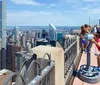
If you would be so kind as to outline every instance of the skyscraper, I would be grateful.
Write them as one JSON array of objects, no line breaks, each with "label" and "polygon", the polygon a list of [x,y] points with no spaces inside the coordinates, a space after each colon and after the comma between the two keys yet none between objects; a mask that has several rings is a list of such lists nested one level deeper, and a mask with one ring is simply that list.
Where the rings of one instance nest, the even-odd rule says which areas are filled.
[{"label": "skyscraper", "polygon": [[17,43],[18,39],[17,36],[18,38],[18,28],[20,27],[15,26],[13,32],[14,30],[13,34],[14,32],[14,39]]},{"label": "skyscraper", "polygon": [[5,56],[6,52],[6,4],[5,0],[0,0],[0,37],[1,41],[0,45],[1,43],[0,47],[1,45],[0,50],[0,70],[2,68],[6,68],[6,54]]},{"label": "skyscraper", "polygon": [[1,45],[2,43],[1,48],[5,48],[6,50],[6,5],[5,0],[0,0],[0,37],[2,42]]},{"label": "skyscraper", "polygon": [[21,49],[22,48],[17,45],[13,43],[11,44],[7,44],[7,46],[6,55],[7,53],[6,57],[7,55],[6,60],[7,60],[6,63],[6,68],[13,71],[13,72],[16,71],[16,54],[15,56],[16,52],[17,52],[21,50]]},{"label": "skyscraper", "polygon": [[100,18],[99,20],[99,26],[100,24]]},{"label": "skyscraper", "polygon": [[49,36],[50,40],[56,40],[56,27],[51,24],[49,24]]}]

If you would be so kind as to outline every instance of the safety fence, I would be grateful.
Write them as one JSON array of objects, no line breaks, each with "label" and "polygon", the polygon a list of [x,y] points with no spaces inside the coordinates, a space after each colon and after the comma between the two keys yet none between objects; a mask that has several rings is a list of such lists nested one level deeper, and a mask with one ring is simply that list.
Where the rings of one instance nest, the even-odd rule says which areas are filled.
[{"label": "safety fence", "polygon": [[65,63],[65,75],[63,76],[67,75],[67,73],[69,70],[71,65],[73,65],[73,61],[75,58],[77,54],[77,40],[75,36],[74,36],[70,38],[69,36],[65,36],[63,39],[64,49],[65,50],[64,53],[65,61],[64,59]]},{"label": "safety fence", "polygon": [[[12,81],[13,78],[15,81],[13,81],[13,85],[55,85],[55,81],[54,76],[55,78],[54,74],[55,76],[55,69],[54,71],[55,65],[55,64],[52,60],[51,62],[51,58],[50,54],[46,53],[41,60],[41,64],[38,60],[34,60],[34,58],[31,58],[34,57],[35,56],[31,56],[32,57],[30,58],[26,59],[22,65],[22,66],[19,72],[13,72],[8,78],[5,82],[4,85],[8,85],[9,81]],[[48,59],[45,59],[46,56],[48,56]],[[47,65],[44,65],[44,63],[47,63]]]},{"label": "safety fence", "polygon": [[77,60],[79,63],[78,59],[79,60],[78,58],[79,54],[81,51],[81,39],[77,36],[69,37],[71,36],[64,36],[63,39],[64,53],[65,60],[63,61],[65,62],[64,64],[65,66],[64,67],[65,75],[64,73],[65,80],[65,85],[69,84],[70,83],[66,83],[66,82],[70,82],[71,80],[72,75],[73,77],[73,73]]}]

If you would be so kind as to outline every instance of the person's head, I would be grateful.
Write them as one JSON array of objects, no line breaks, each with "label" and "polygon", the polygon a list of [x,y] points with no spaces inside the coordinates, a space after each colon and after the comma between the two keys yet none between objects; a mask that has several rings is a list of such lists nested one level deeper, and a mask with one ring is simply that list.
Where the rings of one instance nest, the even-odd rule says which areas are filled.
[{"label": "person's head", "polygon": [[94,39],[99,39],[100,38],[100,34],[96,33],[94,35]]},{"label": "person's head", "polygon": [[88,24],[84,24],[84,27],[87,28],[90,26]]},{"label": "person's head", "polygon": [[84,24],[86,25],[81,26],[81,31],[82,35],[85,35],[86,33],[91,31],[91,26],[88,25],[88,24]]},{"label": "person's head", "polygon": [[86,31],[89,31],[90,32],[92,28],[90,25],[86,24],[84,26]]}]

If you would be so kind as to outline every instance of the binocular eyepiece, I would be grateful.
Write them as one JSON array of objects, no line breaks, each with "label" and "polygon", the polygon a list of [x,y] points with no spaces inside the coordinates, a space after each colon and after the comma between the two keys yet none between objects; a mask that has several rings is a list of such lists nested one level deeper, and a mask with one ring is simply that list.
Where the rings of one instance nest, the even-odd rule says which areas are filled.
[{"label": "binocular eyepiece", "polygon": [[91,40],[95,37],[94,36],[93,34],[97,32],[97,30],[96,27],[92,28],[91,33],[87,33],[83,36],[86,38],[82,39],[82,43],[85,44],[90,40]]}]

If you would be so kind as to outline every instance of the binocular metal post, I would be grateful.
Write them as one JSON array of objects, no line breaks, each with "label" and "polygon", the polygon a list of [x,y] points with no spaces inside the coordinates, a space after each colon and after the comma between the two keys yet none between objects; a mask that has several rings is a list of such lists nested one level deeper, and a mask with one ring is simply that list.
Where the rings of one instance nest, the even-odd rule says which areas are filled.
[{"label": "binocular metal post", "polygon": [[85,65],[81,65],[78,73],[78,77],[83,81],[89,83],[96,83],[100,82],[100,74],[96,69],[95,71],[95,66],[91,66],[90,63],[90,58],[91,60],[90,55],[90,50],[92,46],[92,43],[90,41],[87,47],[87,64]]}]

